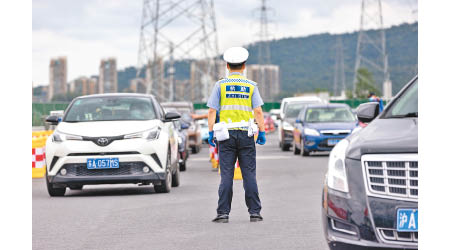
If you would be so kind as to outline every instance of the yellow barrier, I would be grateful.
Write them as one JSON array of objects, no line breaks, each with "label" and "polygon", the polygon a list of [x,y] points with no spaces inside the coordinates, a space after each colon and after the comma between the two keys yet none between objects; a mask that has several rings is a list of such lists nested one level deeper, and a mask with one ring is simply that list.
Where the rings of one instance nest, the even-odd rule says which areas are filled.
[{"label": "yellow barrier", "polygon": [[49,136],[54,132],[52,131],[33,131],[32,134],[32,178],[40,178],[44,177],[46,171],[45,158],[45,146],[48,135]]}]

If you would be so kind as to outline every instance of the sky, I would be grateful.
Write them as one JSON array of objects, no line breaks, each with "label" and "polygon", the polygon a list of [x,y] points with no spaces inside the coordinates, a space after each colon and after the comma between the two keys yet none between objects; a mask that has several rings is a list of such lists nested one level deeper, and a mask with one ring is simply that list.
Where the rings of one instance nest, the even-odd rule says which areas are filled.
[{"label": "sky", "polygon": [[[66,56],[68,63],[68,82],[80,76],[98,75],[101,58],[113,57],[117,59],[118,69],[137,65],[140,23],[141,25],[143,0],[32,0],[32,76],[33,86],[47,85],[49,80],[49,64],[51,57]],[[360,18],[361,0],[266,0],[269,9],[268,16],[270,21],[269,30],[272,39],[303,36],[328,32],[333,34],[351,32],[359,29]],[[256,9],[261,4],[261,0],[241,0],[237,1],[223,0],[214,0],[218,35],[219,52],[223,53],[226,48],[233,46],[241,46],[258,41],[254,31],[258,29],[258,17]],[[382,0],[382,6],[384,26],[388,27],[401,23],[417,21],[417,0]],[[178,36],[177,31],[167,35]]]}]

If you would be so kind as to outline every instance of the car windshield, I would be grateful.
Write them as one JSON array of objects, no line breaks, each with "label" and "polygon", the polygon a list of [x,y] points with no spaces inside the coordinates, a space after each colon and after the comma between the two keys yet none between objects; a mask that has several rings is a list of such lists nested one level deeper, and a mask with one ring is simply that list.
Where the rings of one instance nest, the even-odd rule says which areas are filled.
[{"label": "car windshield", "polygon": [[156,119],[156,115],[154,109],[151,99],[143,97],[119,97],[101,97],[83,98],[75,100],[67,112],[64,121],[67,122],[79,122],[102,121],[135,120],[147,120]]},{"label": "car windshield", "polygon": [[309,108],[306,112],[306,117],[305,121],[308,122],[316,123],[321,122],[352,122],[356,121],[356,120],[349,108],[343,107],[328,107],[326,108]]},{"label": "car windshield", "polygon": [[289,103],[286,108],[286,112],[285,117],[288,118],[296,118],[298,115],[300,111],[300,109],[307,103],[300,102],[302,103],[299,102],[295,103]]},{"label": "car windshield", "polygon": [[386,112],[388,112],[384,116],[384,118],[395,118],[414,117],[418,117],[418,80],[417,80],[392,104]]}]

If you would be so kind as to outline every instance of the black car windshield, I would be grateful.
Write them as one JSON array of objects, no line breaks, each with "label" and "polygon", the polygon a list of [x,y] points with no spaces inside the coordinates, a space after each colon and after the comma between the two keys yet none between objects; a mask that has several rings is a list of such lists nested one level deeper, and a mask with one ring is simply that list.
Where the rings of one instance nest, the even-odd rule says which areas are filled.
[{"label": "black car windshield", "polygon": [[414,117],[418,117],[418,80],[417,80],[391,105],[384,116],[384,118],[395,118]]},{"label": "black car windshield", "polygon": [[155,111],[151,99],[143,97],[101,97],[83,98],[75,100],[67,112],[64,121],[67,122],[79,122],[102,121],[134,120],[147,120],[156,119]]},{"label": "black car windshield", "polygon": [[321,108],[317,107],[319,108],[308,108],[306,112],[306,117],[305,121],[308,122],[314,123],[331,122],[354,122],[356,121],[355,117],[349,108],[343,107],[325,107]]}]

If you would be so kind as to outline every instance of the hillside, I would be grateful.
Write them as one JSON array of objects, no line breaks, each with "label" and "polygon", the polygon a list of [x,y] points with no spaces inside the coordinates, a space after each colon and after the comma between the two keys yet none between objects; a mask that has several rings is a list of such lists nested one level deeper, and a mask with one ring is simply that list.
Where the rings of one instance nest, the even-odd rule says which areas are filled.
[{"label": "hillside", "polygon": [[[293,92],[304,92],[313,91],[318,88],[332,90],[333,86],[335,53],[334,48],[336,40],[336,36],[341,36],[344,49],[344,55],[346,71],[346,85],[349,90],[352,86],[353,74],[355,59],[357,38],[358,32],[354,32],[336,35],[332,35],[327,33],[293,38],[287,38],[270,41],[271,58],[271,62],[280,66],[281,76],[281,85],[282,91],[286,96]],[[386,49],[389,60],[389,70],[393,86],[393,93],[397,93],[405,83],[416,74],[418,55],[418,23],[412,24],[404,24],[386,29]],[[118,72],[119,90],[122,90],[128,86],[131,79],[135,77],[136,71],[135,67],[129,67]],[[189,63],[185,61],[176,62],[176,79],[189,79]],[[250,52],[249,64],[255,63],[258,57],[257,44],[249,44],[248,48]],[[377,87],[381,90],[381,81]]]}]

